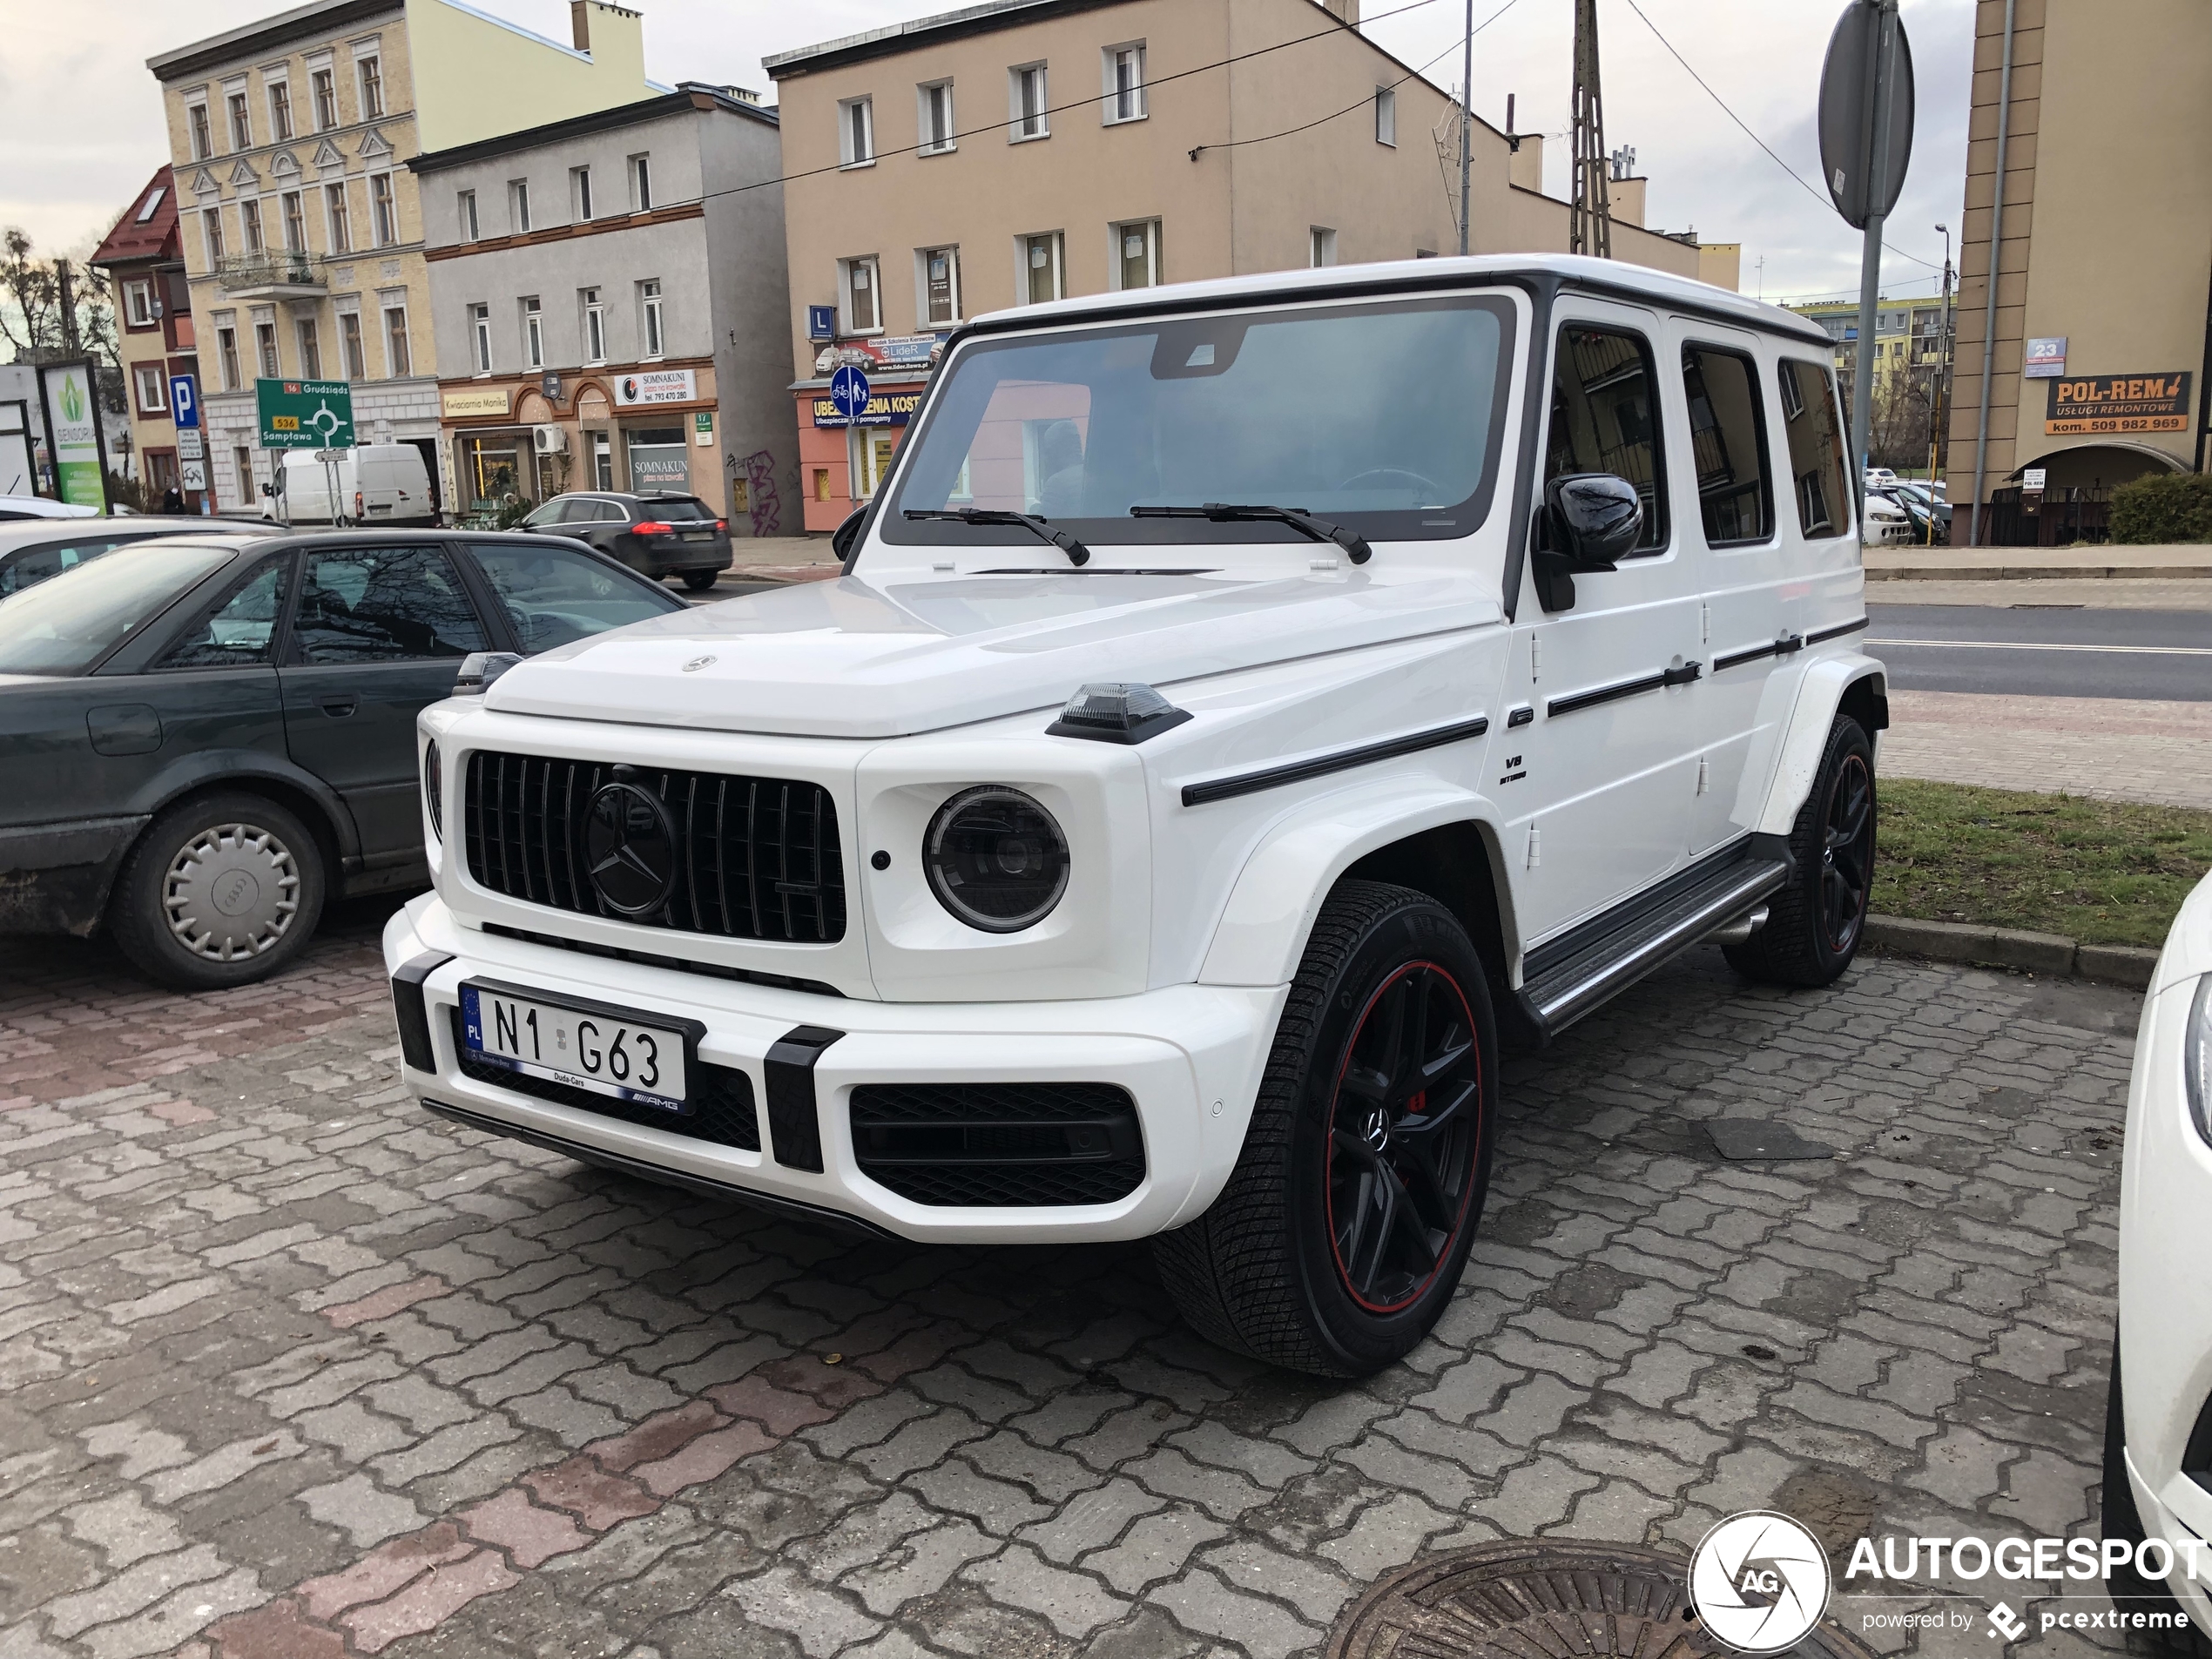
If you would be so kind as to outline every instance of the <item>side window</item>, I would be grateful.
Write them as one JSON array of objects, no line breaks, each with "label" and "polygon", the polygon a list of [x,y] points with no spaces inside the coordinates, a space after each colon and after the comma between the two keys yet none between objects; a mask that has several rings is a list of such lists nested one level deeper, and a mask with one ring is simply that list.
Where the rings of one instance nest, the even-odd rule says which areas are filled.
[{"label": "side window", "polygon": [[1683,350],[1683,368],[1692,451],[1704,536],[1710,547],[1763,542],[1773,534],[1774,522],[1766,428],[1758,394],[1757,366],[1744,355],[1712,347],[1688,344]]},{"label": "side window", "polygon": [[394,548],[342,548],[315,551],[307,557],[294,631],[293,659],[303,664],[327,664],[461,657],[487,648],[482,626],[445,552],[435,547],[407,546]]},{"label": "side window", "polygon": [[24,550],[0,565],[0,598],[33,585],[98,557],[133,538],[106,537],[42,545]]},{"label": "side window", "polygon": [[1804,361],[1783,359],[1778,365],[1778,380],[1792,478],[1803,536],[1808,540],[1838,536],[1846,532],[1851,512],[1844,444],[1838,421],[1832,381],[1826,368]]},{"label": "side window", "polygon": [[526,516],[522,522],[521,528],[531,529],[544,529],[559,524],[569,518],[588,516],[587,503],[564,498],[546,503]]},{"label": "side window", "polygon": [[1571,323],[1561,328],[1556,354],[1549,428],[1547,479],[1579,473],[1609,473],[1629,482],[1645,502],[1644,523],[1635,549],[1638,554],[1661,551],[1669,541],[1665,495],[1662,482],[1657,383],[1649,347],[1641,335]]},{"label": "side window", "polygon": [[280,555],[250,573],[176,643],[156,665],[158,670],[268,664],[276,628],[285,608],[292,563],[291,557]]},{"label": "side window", "polygon": [[609,567],[590,554],[558,547],[475,543],[469,550],[506,613],[523,651],[536,653],[616,627],[684,609],[683,604],[664,590]]}]

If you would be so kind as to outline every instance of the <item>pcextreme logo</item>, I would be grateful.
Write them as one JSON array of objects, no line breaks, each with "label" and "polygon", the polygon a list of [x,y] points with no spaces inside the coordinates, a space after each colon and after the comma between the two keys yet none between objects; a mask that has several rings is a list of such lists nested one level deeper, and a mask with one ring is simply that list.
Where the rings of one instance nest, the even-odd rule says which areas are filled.
[{"label": "pcextreme logo", "polygon": [[1724,1645],[1747,1655],[1772,1655],[1794,1646],[1817,1625],[1826,1610],[1831,1586],[1826,1552],[1809,1530],[1791,1517],[1770,1512],[1747,1512],[1723,1520],[1703,1536],[1692,1556],[1688,1588],[1706,1629]]}]

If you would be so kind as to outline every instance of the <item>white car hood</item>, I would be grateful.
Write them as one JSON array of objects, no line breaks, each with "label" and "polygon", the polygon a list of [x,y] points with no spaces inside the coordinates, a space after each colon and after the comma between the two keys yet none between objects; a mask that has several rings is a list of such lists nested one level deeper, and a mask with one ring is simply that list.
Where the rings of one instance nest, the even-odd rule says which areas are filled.
[{"label": "white car hood", "polygon": [[486,694],[487,706],[502,712],[795,736],[884,739],[1060,705],[1085,682],[1133,681],[1160,685],[1305,656],[1499,623],[1503,612],[1490,584],[1432,567],[1378,577],[1361,569],[1316,577],[1097,572],[961,577],[908,570],[793,585],[637,624],[552,651],[509,670]]}]

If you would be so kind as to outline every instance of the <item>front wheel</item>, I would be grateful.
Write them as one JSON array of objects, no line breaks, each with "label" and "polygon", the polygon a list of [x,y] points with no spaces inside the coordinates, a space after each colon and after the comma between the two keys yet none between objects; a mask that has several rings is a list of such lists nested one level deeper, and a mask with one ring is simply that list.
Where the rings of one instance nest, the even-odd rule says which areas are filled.
[{"label": "front wheel", "polygon": [[1237,1165],[1215,1204],[1197,1221],[1154,1240],[1155,1261],[1188,1322],[1221,1345],[1293,1370],[1339,1378],[1369,1374],[1402,1358],[1429,1332],[1454,1292],[1480,1214],[1496,1115],[1497,1040],[1485,973],[1473,945],[1452,914],[1422,894],[1375,882],[1344,881],[1324,905],[1283,1015]]},{"label": "front wheel", "polygon": [[1871,745],[1857,720],[1837,715],[1814,783],[1793,826],[1789,843],[1797,867],[1790,881],[1769,901],[1770,921],[1746,941],[1723,947],[1728,961],[1749,977],[1777,985],[1807,988],[1824,987],[1838,978],[1853,960],[1863,938],[1875,860],[1877,802]]}]

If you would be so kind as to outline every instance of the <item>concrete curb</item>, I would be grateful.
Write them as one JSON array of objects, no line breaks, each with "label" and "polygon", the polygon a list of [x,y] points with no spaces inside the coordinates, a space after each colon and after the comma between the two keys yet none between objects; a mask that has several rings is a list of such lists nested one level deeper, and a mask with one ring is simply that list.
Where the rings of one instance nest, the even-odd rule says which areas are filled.
[{"label": "concrete curb", "polygon": [[2212,576],[2212,563],[2202,566],[1894,566],[1882,569],[1868,568],[1865,573],[1867,583],[1910,580],[2021,580],[2143,579],[2163,580],[2199,579]]},{"label": "concrete curb", "polygon": [[2013,968],[2087,979],[2141,989],[2148,987],[2159,952],[2145,948],[2080,944],[2064,936],[1994,927],[1870,915],[1865,922],[1865,944],[1885,954],[1909,954],[1935,961]]}]

